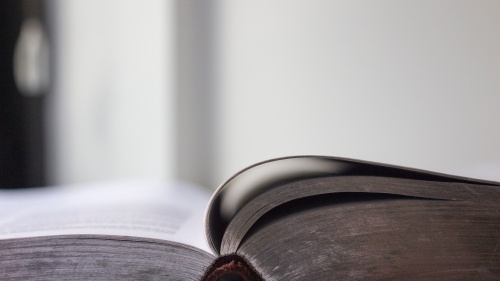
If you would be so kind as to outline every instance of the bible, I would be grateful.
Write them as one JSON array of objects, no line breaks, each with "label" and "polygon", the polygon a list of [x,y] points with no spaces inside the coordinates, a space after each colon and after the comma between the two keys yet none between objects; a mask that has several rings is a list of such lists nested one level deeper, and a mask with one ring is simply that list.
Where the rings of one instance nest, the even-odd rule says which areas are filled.
[{"label": "bible", "polygon": [[129,182],[0,191],[0,280],[194,280],[198,281],[305,280],[500,280],[500,183],[358,160],[326,156],[292,156],[264,161],[245,168],[224,182],[213,194],[202,188],[185,183],[147,184]]}]

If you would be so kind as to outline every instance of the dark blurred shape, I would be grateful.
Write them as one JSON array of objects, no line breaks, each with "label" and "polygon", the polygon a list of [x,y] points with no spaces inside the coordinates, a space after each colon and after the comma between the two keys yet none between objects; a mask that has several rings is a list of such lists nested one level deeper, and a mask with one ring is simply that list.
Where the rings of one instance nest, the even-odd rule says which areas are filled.
[{"label": "dark blurred shape", "polygon": [[0,2],[0,188],[17,188],[35,186],[43,186],[45,182],[44,160],[43,105],[47,87],[41,87],[39,81],[41,76],[47,77],[49,70],[47,64],[45,69],[34,69],[33,66],[40,66],[40,50],[47,51],[41,43],[47,38],[43,32],[44,20],[44,1],[27,1],[7,0]]}]

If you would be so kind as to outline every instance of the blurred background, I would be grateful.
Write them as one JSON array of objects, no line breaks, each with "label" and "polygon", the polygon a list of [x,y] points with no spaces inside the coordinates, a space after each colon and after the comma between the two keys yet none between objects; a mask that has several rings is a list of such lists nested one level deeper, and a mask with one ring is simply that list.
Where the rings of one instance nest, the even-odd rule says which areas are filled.
[{"label": "blurred background", "polygon": [[187,180],[212,188],[243,167],[268,158],[299,154],[317,154],[356,158],[482,178],[500,180],[500,1],[429,0],[419,1],[302,0],[240,1],[37,0],[27,1],[2,0],[0,7],[0,187],[6,188],[65,184],[109,180]]}]

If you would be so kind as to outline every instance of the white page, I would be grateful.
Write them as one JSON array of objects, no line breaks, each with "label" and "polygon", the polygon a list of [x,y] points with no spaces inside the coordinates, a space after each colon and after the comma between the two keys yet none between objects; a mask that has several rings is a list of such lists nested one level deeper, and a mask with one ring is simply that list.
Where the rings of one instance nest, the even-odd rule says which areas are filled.
[{"label": "white page", "polygon": [[186,184],[130,183],[106,183],[86,185],[40,188],[35,188],[23,190],[0,190],[0,239],[56,235],[79,234],[95,234],[133,236],[168,240],[191,245],[209,252],[204,236],[204,213],[210,197],[210,193],[202,188]]}]

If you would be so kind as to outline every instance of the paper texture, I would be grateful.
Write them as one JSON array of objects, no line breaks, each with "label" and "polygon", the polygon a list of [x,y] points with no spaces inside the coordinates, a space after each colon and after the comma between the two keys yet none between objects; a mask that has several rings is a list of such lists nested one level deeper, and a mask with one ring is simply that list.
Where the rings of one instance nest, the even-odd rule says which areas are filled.
[{"label": "paper texture", "polygon": [[55,235],[80,234],[93,234],[133,236],[160,239],[173,241],[191,245],[204,250],[209,251],[204,238],[203,225],[204,212],[210,196],[209,192],[197,187],[185,184],[132,183],[112,183],[59,187],[54,187],[12,191],[8,190],[0,191],[0,239]]}]

